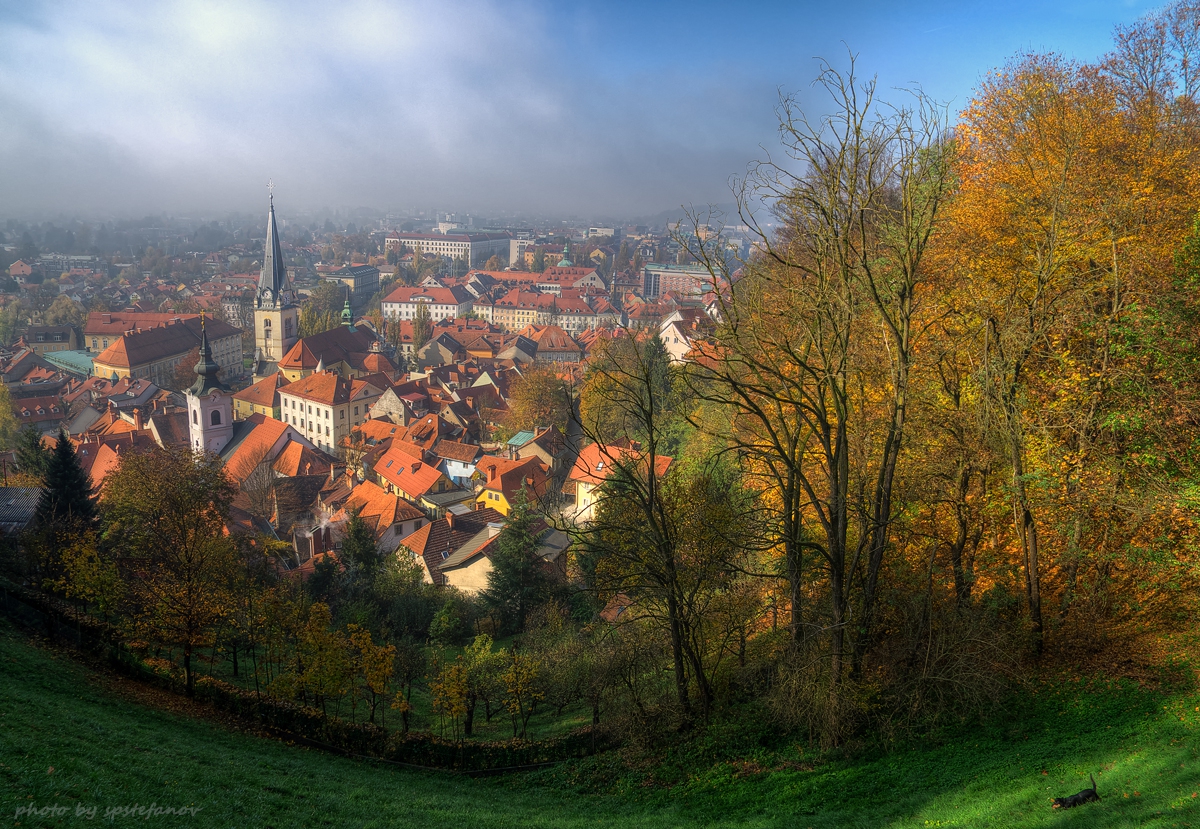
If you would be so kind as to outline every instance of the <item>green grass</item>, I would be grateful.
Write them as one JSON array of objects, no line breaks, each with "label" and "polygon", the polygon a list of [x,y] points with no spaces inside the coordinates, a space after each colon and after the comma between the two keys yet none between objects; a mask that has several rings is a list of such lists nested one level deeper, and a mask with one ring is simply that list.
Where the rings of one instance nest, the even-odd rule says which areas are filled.
[{"label": "green grass", "polygon": [[[786,762],[788,751],[778,751],[738,764],[687,757],[635,773],[611,755],[527,776],[477,780],[353,761],[231,731],[214,722],[143,705],[120,694],[69,657],[34,647],[0,622],[0,820],[5,825],[40,826],[119,825],[243,826],[584,827],[752,826],[757,827],[1065,827],[1200,826],[1200,758],[1200,697],[1193,693],[1157,694],[1126,683],[1052,682],[1008,716],[935,745],[856,761],[825,762],[810,770]],[[196,816],[103,820],[107,808],[152,802],[168,807],[199,806]],[[1088,770],[1097,770],[1102,802],[1068,812],[1051,812],[1049,797],[1082,789]],[[18,806],[66,806],[61,818],[14,817]],[[97,807],[96,819],[81,823],[75,816],[76,806]]]}]

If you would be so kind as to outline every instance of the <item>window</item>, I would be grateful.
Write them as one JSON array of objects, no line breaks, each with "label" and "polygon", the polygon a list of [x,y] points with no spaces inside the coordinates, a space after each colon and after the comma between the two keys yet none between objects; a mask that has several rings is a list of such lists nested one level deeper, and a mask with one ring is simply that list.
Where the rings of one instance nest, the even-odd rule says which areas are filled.
[{"label": "window", "polygon": [[299,425],[303,428],[305,425],[304,420],[302,417],[300,420],[300,424]]},{"label": "window", "polygon": [[327,437],[330,435],[330,427],[326,425],[325,429],[325,433]]},{"label": "window", "polygon": [[211,425],[216,426],[221,425],[221,415],[219,410],[213,410],[211,414]]},{"label": "window", "polygon": [[344,420],[345,416],[345,410],[339,410],[340,418],[342,420]]},{"label": "window", "polygon": [[355,405],[354,410],[354,415],[358,417],[359,411],[359,407]]},{"label": "window", "polygon": [[197,424],[198,426],[198,415],[197,410],[193,410],[192,415],[192,420],[193,424]]}]

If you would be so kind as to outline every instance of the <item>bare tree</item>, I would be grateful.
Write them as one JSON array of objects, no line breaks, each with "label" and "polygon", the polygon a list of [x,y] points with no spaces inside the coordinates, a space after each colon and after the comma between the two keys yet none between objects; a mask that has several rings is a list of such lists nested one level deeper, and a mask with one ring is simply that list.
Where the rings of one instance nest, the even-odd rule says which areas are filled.
[{"label": "bare tree", "polygon": [[[858,672],[869,644],[892,517],[893,487],[904,441],[920,291],[926,279],[923,257],[951,184],[946,111],[916,89],[907,107],[877,101],[875,81],[860,82],[852,59],[844,74],[824,63],[815,85],[832,101],[832,115],[810,120],[793,96],[783,97],[778,112],[786,161],[764,160],[736,187],[740,216],[757,234],[759,252],[746,263],[728,263],[719,238],[706,240],[694,215],[694,233],[680,239],[711,272],[722,320],[713,354],[696,362],[691,381],[701,398],[732,410],[724,436],[761,492],[773,525],[773,538],[782,549],[791,606],[791,634],[798,645],[807,636],[802,592],[806,553],[818,563],[827,581],[825,619],[816,625],[828,633],[833,687],[844,673],[846,630],[856,621],[852,668]],[[780,228],[772,232],[757,222],[755,205],[767,203]],[[853,619],[851,600],[858,585],[858,619]]]}]

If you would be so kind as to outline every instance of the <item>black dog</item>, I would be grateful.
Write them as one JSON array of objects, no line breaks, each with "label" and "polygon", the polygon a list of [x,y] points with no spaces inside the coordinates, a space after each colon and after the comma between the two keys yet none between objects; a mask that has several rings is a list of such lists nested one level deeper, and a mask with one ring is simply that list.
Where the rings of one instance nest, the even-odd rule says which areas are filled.
[{"label": "black dog", "polygon": [[1072,808],[1086,803],[1101,800],[1096,789],[1096,783],[1093,776],[1089,774],[1092,785],[1091,789],[1086,789],[1075,794],[1060,798],[1053,798],[1053,808]]}]

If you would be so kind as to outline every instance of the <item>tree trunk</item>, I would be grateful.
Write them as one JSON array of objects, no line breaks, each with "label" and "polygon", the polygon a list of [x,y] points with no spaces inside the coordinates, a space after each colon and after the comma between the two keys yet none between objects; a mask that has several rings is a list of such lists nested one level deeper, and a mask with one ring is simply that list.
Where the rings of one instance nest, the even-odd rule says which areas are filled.
[{"label": "tree trunk", "polygon": [[192,655],[192,646],[190,642],[184,645],[183,659],[183,663],[185,675],[185,693],[190,698],[194,697],[194,680],[191,663]]},{"label": "tree trunk", "polygon": [[1035,654],[1041,656],[1043,641],[1043,625],[1040,590],[1039,545],[1036,523],[1031,509],[1024,477],[1023,456],[1019,434],[1014,428],[1010,443],[1015,498],[1015,519],[1021,539],[1024,554],[1028,605],[1034,637]]},{"label": "tree trunk", "polygon": [[472,695],[467,695],[463,732],[465,737],[470,738],[473,734],[473,725],[475,709],[477,704],[476,698]]}]

